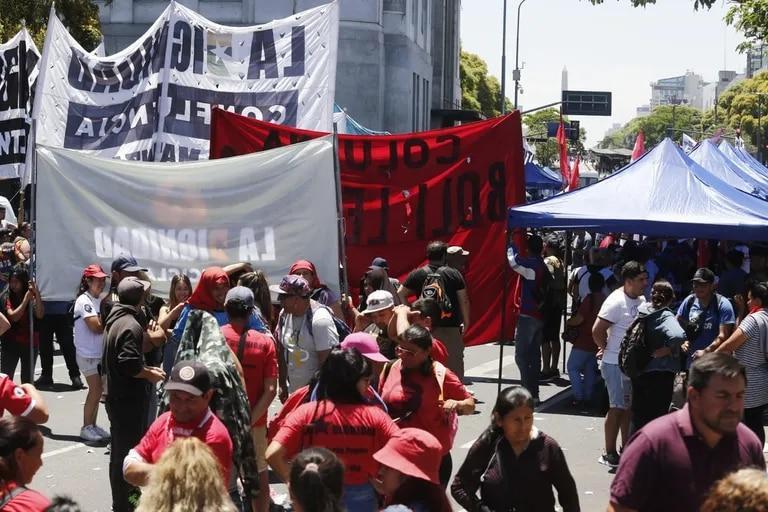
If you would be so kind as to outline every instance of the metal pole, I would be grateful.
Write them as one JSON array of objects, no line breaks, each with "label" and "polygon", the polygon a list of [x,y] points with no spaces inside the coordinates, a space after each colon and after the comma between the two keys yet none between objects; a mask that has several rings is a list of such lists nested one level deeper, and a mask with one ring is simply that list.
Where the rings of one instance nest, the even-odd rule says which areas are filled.
[{"label": "metal pole", "polygon": [[[569,258],[569,254],[571,254],[571,231],[566,231],[565,246],[562,265],[563,264],[565,284],[564,290],[565,298],[564,302],[565,306],[562,312],[563,318],[562,330],[564,331],[566,327],[566,323],[568,319],[568,275],[569,277],[568,267],[569,259],[572,263],[573,257]],[[566,361],[566,355],[567,343],[561,338],[562,342],[563,374],[565,374],[567,366]]]},{"label": "metal pole", "polygon": [[349,289],[347,271],[347,264],[345,250],[345,235],[341,183],[340,168],[338,150],[338,137],[337,124],[333,123],[333,150],[334,172],[334,177],[336,189],[337,217],[338,240],[339,256],[342,270],[340,287],[342,294],[348,294]]},{"label": "metal pole", "polygon": [[[36,284],[36,235],[37,237],[36,214],[37,160],[36,151],[32,145],[32,176],[31,191],[30,214],[30,224],[32,236],[29,241],[30,245],[30,254],[29,267],[30,277]],[[30,359],[29,370],[29,382],[34,383],[35,352],[34,341],[34,308],[31,303],[27,305],[29,312],[30,340],[29,355]],[[36,136],[36,121],[33,118],[31,128],[33,141]]]},{"label": "metal pole", "polygon": [[523,4],[527,0],[521,0],[518,5],[517,14],[516,48],[515,65],[515,69],[513,73],[513,77],[515,81],[514,108],[517,109],[518,107],[518,103],[519,83],[520,79],[519,58],[519,46],[520,24],[520,18],[521,8]]},{"label": "metal pole", "polygon": [[500,106],[499,110],[502,116],[506,113],[505,106],[506,80],[506,40],[507,18],[507,0],[503,0],[503,23],[502,46],[501,76]]},{"label": "metal pole", "polygon": [[509,294],[508,288],[509,280],[509,264],[507,260],[507,248],[510,242],[511,233],[507,225],[505,232],[504,257],[503,261],[504,269],[502,276],[502,293],[501,316],[501,323],[499,337],[498,375],[497,386],[497,395],[501,393],[502,385],[503,361],[504,346],[507,341],[506,336],[505,326],[507,314],[507,305]]},{"label": "metal pole", "polygon": [[761,95],[758,94],[758,127],[756,139],[758,161],[762,164],[763,160],[762,159],[761,136]]}]

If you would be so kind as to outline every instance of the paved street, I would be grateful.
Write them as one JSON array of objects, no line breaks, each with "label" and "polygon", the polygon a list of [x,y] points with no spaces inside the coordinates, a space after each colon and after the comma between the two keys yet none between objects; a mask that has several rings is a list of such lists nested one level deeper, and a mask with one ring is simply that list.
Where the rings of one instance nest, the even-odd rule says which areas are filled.
[{"label": "paved street", "polygon": [[[55,380],[60,383],[53,391],[43,391],[50,408],[51,419],[45,431],[44,463],[31,486],[49,496],[68,494],[80,503],[85,512],[109,512],[108,457],[105,446],[87,446],[80,442],[78,435],[82,420],[82,407],[86,391],[71,391],[62,356],[56,356],[54,374]],[[602,419],[574,414],[569,409],[567,379],[541,387],[542,404],[534,417],[537,426],[555,438],[565,450],[567,460],[576,480],[583,510],[588,511],[604,510],[611,477],[606,468],[596,463],[602,444]],[[466,353],[467,374],[475,382],[470,388],[479,400],[477,415],[460,418],[460,427],[453,452],[454,470],[458,469],[473,441],[487,425],[497,390],[498,345],[469,348]],[[517,372],[514,362],[514,347],[505,347],[503,359],[504,375],[503,386],[517,383]],[[105,428],[109,427],[103,407],[99,414],[99,424]],[[285,493],[284,486],[274,486],[276,494]]]}]

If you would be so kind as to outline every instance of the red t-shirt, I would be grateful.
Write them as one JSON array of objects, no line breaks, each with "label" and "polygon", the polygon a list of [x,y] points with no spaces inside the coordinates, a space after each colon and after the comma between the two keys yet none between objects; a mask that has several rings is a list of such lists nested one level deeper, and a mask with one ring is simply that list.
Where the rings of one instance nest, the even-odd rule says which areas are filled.
[{"label": "red t-shirt", "polygon": [[400,429],[383,410],[373,405],[353,404],[335,404],[327,400],[303,404],[288,416],[273,440],[285,448],[287,457],[292,458],[303,449],[315,446],[324,447],[336,453],[345,466],[344,485],[357,485],[368,483],[369,478],[377,474],[379,465],[373,458],[373,454],[384,446],[391,436]]},{"label": "red t-shirt", "polygon": [[447,365],[448,355],[447,349],[443,342],[433,337],[432,340],[432,344],[431,355],[433,360],[439,362],[444,365]]},{"label": "red t-shirt", "polygon": [[176,423],[170,411],[163,414],[155,420],[139,443],[133,450],[147,462],[152,464],[156,463],[167,448],[176,438],[195,437],[207,445],[218,459],[225,485],[228,487],[233,458],[233,446],[228,431],[222,422],[208,409],[201,420],[186,424]]},{"label": "red t-shirt", "polygon": [[[20,319],[16,321],[10,321],[11,326],[3,335],[3,339],[24,345],[29,346],[30,338],[29,304],[24,310]],[[39,346],[39,334],[36,328],[33,333],[33,342],[35,347]],[[10,299],[6,299],[5,304],[6,311],[16,308],[11,304]]]},{"label": "red t-shirt", "polygon": [[[19,494],[9,501],[2,509],[3,512],[44,512],[51,504],[50,500],[36,491],[29,489]],[[17,487],[13,482],[5,490],[4,494]]]},{"label": "red t-shirt", "polygon": [[598,349],[592,336],[592,327],[596,320],[601,306],[605,299],[604,295],[600,293],[595,293],[587,296],[580,304],[577,313],[583,320],[581,324],[577,327],[578,331],[578,335],[573,343],[573,347],[584,351],[596,353]]},{"label": "red t-shirt", "polygon": [[[278,365],[275,344],[270,336],[251,329],[248,333],[245,342],[241,363],[243,370],[247,393],[251,410],[254,407],[264,393],[264,379],[278,378]],[[238,354],[241,334],[236,331],[231,324],[226,324],[220,329],[233,353]],[[265,426],[267,421],[267,411],[260,418],[252,419],[252,426]]]},{"label": "red t-shirt", "polygon": [[0,417],[7,410],[12,414],[16,416],[26,416],[33,409],[36,404],[30,395],[21,387],[16,385],[9,376],[0,373]]},{"label": "red t-shirt", "polygon": [[[385,381],[379,384],[380,392],[392,418],[401,418],[398,424],[401,428],[412,427],[430,432],[441,442],[444,454],[452,450],[451,431],[454,419],[446,414],[439,403],[440,389],[436,376],[432,373],[424,375],[418,370],[403,370],[402,364],[396,363],[391,368]],[[443,388],[443,400],[465,400],[471,396],[455,374],[446,367]]]},{"label": "red t-shirt", "polygon": [[267,438],[270,442],[275,436],[288,416],[297,408],[308,400],[307,398],[310,393],[309,385],[300,388],[290,394],[278,413],[269,423],[267,431]]}]

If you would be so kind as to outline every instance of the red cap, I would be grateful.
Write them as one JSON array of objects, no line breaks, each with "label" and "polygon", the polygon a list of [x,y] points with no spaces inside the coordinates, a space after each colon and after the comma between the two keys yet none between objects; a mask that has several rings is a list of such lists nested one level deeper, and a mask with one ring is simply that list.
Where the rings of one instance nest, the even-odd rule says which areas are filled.
[{"label": "red cap", "polygon": [[103,271],[102,267],[96,264],[92,264],[84,269],[83,273],[83,277],[89,278],[90,277],[101,278],[105,278],[109,276]]},{"label": "red cap", "polygon": [[403,428],[391,437],[384,447],[374,453],[373,458],[381,464],[395,469],[406,475],[429,481],[435,484],[439,484],[439,468],[442,457],[442,445],[435,436],[423,430],[416,428]]}]

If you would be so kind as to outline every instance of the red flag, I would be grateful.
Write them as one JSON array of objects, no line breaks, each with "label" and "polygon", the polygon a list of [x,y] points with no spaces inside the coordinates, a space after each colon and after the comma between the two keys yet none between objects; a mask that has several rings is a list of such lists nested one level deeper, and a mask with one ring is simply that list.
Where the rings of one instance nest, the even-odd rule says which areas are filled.
[{"label": "red flag", "polygon": [[645,152],[644,142],[644,134],[641,129],[638,133],[633,150],[631,157],[630,163],[635,161],[639,159]]},{"label": "red flag", "polygon": [[570,180],[568,189],[572,191],[579,187],[579,169],[580,159],[577,155],[577,158],[570,176]]},{"label": "red flag", "polygon": [[568,162],[567,147],[567,141],[563,122],[561,117],[556,136],[557,141],[560,146],[560,168],[564,184],[568,184],[570,181],[570,171]]}]

